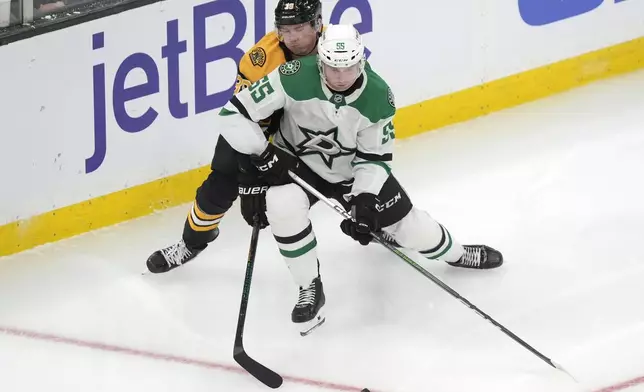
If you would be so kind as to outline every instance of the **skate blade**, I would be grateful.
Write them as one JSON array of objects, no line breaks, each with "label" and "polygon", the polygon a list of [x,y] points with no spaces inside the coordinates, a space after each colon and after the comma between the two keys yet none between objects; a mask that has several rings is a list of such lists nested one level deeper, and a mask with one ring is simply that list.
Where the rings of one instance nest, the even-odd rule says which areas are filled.
[{"label": "skate blade", "polygon": [[324,307],[319,309],[318,313],[315,318],[310,321],[301,324],[300,329],[300,335],[304,337],[310,334],[316,329],[322,325],[323,325],[326,319],[324,312]]},{"label": "skate blade", "polygon": [[310,322],[305,324],[311,326],[307,329],[302,330],[301,329],[300,334],[302,337],[307,336],[320,326],[323,325],[326,319],[325,317],[324,317],[319,320],[317,318],[313,321]]}]

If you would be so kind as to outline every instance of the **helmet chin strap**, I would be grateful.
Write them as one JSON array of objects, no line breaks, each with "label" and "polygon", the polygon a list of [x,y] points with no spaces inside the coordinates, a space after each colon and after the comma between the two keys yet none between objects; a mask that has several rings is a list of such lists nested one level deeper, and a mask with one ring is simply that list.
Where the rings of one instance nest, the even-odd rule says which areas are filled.
[{"label": "helmet chin strap", "polygon": [[[322,34],[323,24],[321,21],[321,18],[317,18],[314,22],[317,28],[316,36],[316,40],[312,48],[307,54],[301,56],[299,57],[304,57],[310,55],[314,52],[316,51],[318,44],[320,38]],[[319,28],[318,26],[319,23]]]}]

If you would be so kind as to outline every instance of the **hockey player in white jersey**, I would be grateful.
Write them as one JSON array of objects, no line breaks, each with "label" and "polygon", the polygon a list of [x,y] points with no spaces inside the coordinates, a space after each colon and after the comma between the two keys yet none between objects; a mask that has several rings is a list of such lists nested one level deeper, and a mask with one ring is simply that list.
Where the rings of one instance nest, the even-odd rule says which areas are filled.
[{"label": "hockey player in white jersey", "polygon": [[[256,214],[266,218],[279,248],[299,290],[299,299],[292,312],[292,322],[300,323],[303,335],[324,322],[323,309],[325,299],[316,248],[317,242],[309,216],[309,209],[317,200],[291,181],[288,170],[293,171],[325,195],[341,202],[350,211],[355,221],[346,220],[341,223],[342,231],[365,246],[373,239],[369,233],[383,231],[401,247],[418,251],[428,259],[440,259],[456,267],[486,269],[498,267],[504,262],[501,253],[485,245],[460,245],[447,230],[426,212],[415,207],[391,172],[394,137],[393,117],[395,113],[394,97],[390,88],[364,59],[364,49],[360,35],[352,25],[329,25],[318,41],[318,55],[288,62],[232,98],[219,113],[226,120],[221,134],[237,152],[250,156],[251,166],[242,171],[249,173],[256,170],[252,180],[240,182],[240,194],[245,215]],[[256,122],[279,111],[283,112],[279,130],[270,144]]]}]

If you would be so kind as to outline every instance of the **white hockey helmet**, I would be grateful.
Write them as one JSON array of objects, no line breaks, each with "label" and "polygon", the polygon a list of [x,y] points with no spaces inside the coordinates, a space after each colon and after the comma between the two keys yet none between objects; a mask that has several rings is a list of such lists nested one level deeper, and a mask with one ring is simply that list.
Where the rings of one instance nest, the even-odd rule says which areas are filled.
[{"label": "white hockey helmet", "polygon": [[354,25],[344,24],[328,25],[322,34],[318,41],[318,64],[322,76],[326,82],[326,77],[324,71],[324,65],[334,68],[348,68],[357,66],[357,74],[356,79],[361,75],[364,69],[365,60],[364,55],[364,47],[360,33],[355,29]]}]

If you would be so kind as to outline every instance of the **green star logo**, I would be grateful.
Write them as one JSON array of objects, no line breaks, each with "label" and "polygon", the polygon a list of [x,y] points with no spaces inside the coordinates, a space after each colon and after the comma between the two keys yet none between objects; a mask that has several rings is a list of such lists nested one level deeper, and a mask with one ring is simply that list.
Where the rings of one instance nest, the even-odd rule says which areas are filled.
[{"label": "green star logo", "polygon": [[297,145],[297,156],[312,155],[318,154],[328,168],[331,169],[335,158],[351,155],[355,153],[357,149],[346,148],[338,141],[338,126],[326,131],[318,132],[299,126],[299,127],[306,139]]}]

